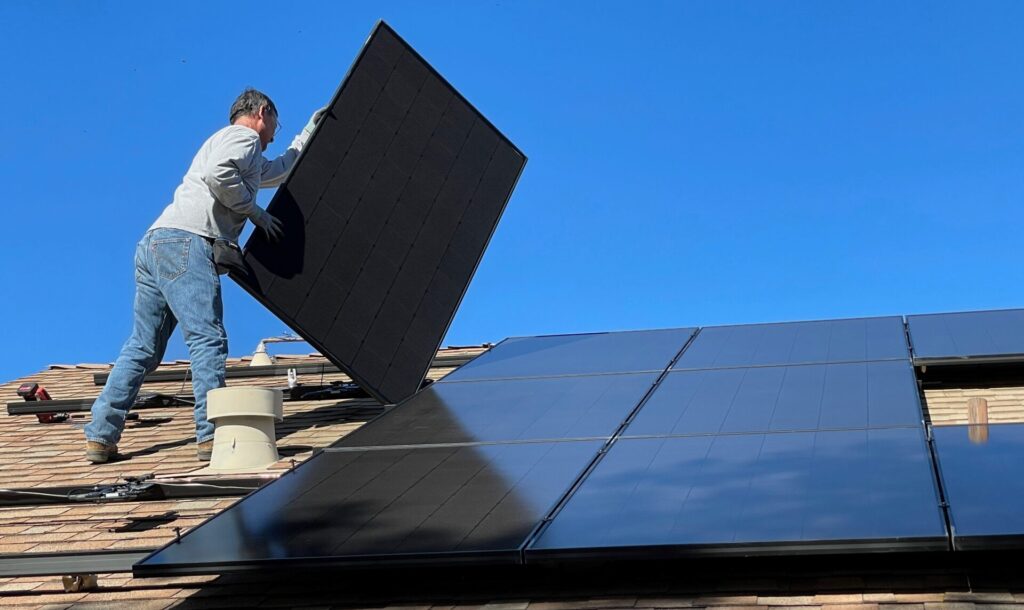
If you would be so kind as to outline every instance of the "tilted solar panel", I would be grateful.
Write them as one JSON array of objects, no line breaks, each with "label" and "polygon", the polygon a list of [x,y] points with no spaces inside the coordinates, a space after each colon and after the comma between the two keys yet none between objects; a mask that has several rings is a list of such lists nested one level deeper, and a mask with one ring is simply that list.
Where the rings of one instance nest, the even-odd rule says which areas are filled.
[{"label": "tilted solar panel", "polygon": [[289,177],[267,208],[284,222],[281,243],[270,243],[257,231],[245,246],[245,260],[251,272],[232,276],[257,299],[379,400],[393,403],[413,394],[419,387],[462,298],[524,166],[526,157],[383,21],[373,31]]},{"label": "tilted solar panel", "polygon": [[949,507],[954,547],[960,550],[1008,548],[1024,549],[1024,479],[1019,471],[1024,461],[1024,424],[989,424],[985,425],[936,426],[932,429],[939,467]]},{"label": "tilted solar panel", "polygon": [[915,364],[937,364],[993,361],[1024,361],[1024,309],[950,313],[907,316],[908,330],[913,347]]}]

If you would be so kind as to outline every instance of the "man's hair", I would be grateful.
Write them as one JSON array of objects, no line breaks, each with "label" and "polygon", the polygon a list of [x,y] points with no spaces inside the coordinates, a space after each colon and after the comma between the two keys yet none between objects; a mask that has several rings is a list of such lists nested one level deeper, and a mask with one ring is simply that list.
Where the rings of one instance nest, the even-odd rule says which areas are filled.
[{"label": "man's hair", "polygon": [[229,118],[229,123],[234,124],[237,119],[243,116],[247,116],[256,115],[261,108],[265,107],[276,116],[278,111],[272,100],[265,94],[253,88],[247,88],[238,97],[231,106]]}]

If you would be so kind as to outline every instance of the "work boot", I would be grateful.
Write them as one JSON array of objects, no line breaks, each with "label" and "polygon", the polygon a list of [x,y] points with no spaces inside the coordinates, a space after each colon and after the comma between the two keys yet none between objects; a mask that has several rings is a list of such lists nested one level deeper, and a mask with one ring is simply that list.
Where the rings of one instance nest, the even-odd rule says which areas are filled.
[{"label": "work boot", "polygon": [[93,441],[87,441],[86,459],[95,464],[104,463],[108,462],[111,458],[117,455],[117,449],[116,445],[109,445],[104,443]]},{"label": "work boot", "polygon": [[197,457],[199,461],[208,462],[211,460],[214,441],[212,439],[207,441],[197,444]]}]

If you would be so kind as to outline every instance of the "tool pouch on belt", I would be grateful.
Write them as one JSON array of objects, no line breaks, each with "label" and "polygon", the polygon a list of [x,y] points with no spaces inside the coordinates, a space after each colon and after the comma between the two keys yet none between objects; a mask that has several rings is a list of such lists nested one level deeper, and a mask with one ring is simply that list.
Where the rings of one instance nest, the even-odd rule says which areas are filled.
[{"label": "tool pouch on belt", "polygon": [[237,244],[223,239],[216,239],[213,245],[213,256],[218,274],[223,275],[231,271],[235,271],[241,274],[245,274],[246,269],[240,248]]}]

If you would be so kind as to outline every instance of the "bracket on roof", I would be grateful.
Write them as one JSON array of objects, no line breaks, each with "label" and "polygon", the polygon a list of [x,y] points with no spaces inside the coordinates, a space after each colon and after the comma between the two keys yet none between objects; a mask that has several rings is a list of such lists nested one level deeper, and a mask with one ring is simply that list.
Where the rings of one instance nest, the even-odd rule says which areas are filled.
[{"label": "bracket on roof", "polygon": [[[320,363],[293,363],[264,366],[230,366],[225,369],[225,378],[247,378],[267,376],[286,376],[289,369],[295,369],[298,374],[322,375],[343,372],[335,365],[328,362]],[[191,380],[191,369],[186,370],[158,370],[145,376],[144,383],[166,381],[182,382]],[[438,355],[431,363],[431,367],[455,367],[460,366],[472,360],[476,356],[460,355]],[[94,385],[101,386],[105,384],[109,376],[109,372],[94,373]]]},{"label": "bracket on roof", "polygon": [[12,489],[0,489],[0,507],[54,504],[70,504],[86,502],[100,503],[126,501],[153,501],[190,498],[240,496],[255,490],[277,477],[251,477],[205,479],[199,480],[190,478],[174,479],[166,478],[156,479],[152,473],[135,477],[124,477],[122,481],[109,484],[99,484],[90,486]]}]

